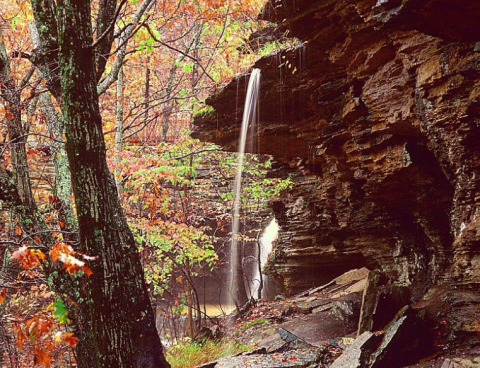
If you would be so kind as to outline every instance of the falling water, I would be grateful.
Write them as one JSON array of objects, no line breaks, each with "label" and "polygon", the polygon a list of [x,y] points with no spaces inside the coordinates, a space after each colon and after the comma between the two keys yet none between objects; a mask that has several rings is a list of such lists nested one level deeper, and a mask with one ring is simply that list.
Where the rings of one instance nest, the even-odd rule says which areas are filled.
[{"label": "falling water", "polygon": [[[241,199],[241,186],[243,165],[247,134],[249,125],[254,123],[256,116],[257,104],[260,88],[260,69],[253,69],[249,80],[243,116],[238,151],[237,168],[234,185],[234,199],[232,215],[232,236],[230,254],[230,278],[229,282],[230,290],[229,294],[230,298],[230,305],[233,305],[244,302],[244,300],[239,300],[238,290],[245,290],[238,285],[243,285],[243,276],[241,271],[241,264],[238,262],[242,262],[240,255],[238,243],[239,223],[239,215]],[[243,299],[242,294],[239,298]]]},{"label": "falling water", "polygon": [[259,267],[255,267],[252,280],[251,293],[253,297],[257,298],[259,289],[261,284],[263,285],[262,292],[262,299],[268,294],[269,289],[268,276],[263,275],[264,268],[273,249],[273,245],[274,241],[278,238],[279,226],[275,218],[270,221],[270,222],[264,230],[260,238],[259,243],[257,258],[259,263]]}]

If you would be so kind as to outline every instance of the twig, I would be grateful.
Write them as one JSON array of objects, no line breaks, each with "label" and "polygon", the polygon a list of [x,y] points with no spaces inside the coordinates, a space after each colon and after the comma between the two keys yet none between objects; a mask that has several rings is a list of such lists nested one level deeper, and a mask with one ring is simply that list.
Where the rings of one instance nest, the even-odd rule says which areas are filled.
[{"label": "twig", "polygon": [[201,68],[205,75],[206,75],[214,82],[216,81],[211,77],[203,66],[198,59],[162,41],[156,37],[153,33],[151,29],[148,25],[143,24],[143,26],[147,28],[147,30],[152,38],[158,43],[161,45],[166,47],[171,50],[179,53],[192,60],[196,62],[199,67]]}]

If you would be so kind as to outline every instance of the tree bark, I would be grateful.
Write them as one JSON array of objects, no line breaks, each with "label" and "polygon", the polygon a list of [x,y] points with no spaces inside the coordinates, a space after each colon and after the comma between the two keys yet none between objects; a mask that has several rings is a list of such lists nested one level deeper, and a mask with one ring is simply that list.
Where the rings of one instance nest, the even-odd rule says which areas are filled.
[{"label": "tree bark", "polygon": [[[39,97],[40,107],[46,118],[46,122],[50,133],[54,140],[52,144],[55,154],[54,158],[55,172],[55,193],[58,198],[60,203],[59,214],[59,218],[62,230],[69,234],[66,238],[71,241],[77,241],[78,230],[71,199],[72,191],[70,170],[64,143],[63,144],[64,124],[63,117],[56,110],[52,102],[51,93],[41,93]],[[36,49],[41,47],[41,42],[39,34],[34,21],[29,21],[28,26],[33,45]],[[40,77],[46,80],[47,78],[40,69],[39,71]]]},{"label": "tree bark", "polygon": [[93,42],[90,21],[90,1],[66,0],[58,2],[59,55],[62,107],[66,122],[66,147],[72,175],[80,235],[81,251],[96,258],[92,265],[93,274],[86,282],[86,302],[81,306],[84,315],[89,314],[93,338],[80,339],[77,349],[79,367],[96,367],[100,368],[121,367],[170,367],[163,356],[162,346],[156,330],[154,317],[135,241],[123,213],[113,177],[107,166],[106,152],[98,101],[94,52],[90,46]]},{"label": "tree bark", "polygon": [[[40,35],[43,39],[55,39],[59,47],[57,52],[60,82],[60,99],[65,122],[66,147],[72,178],[80,238],[80,251],[95,258],[89,265],[94,274],[83,280],[78,306],[84,325],[79,325],[77,334],[80,340],[76,347],[78,367],[110,368],[114,367],[159,368],[170,367],[163,355],[162,346],[155,328],[155,322],[136,245],[122,210],[113,177],[107,166],[106,151],[98,102],[97,83],[99,76],[95,61],[89,0],[59,0],[55,3],[48,0],[32,0],[34,12]],[[115,1],[107,0],[100,3],[111,8]],[[52,12],[48,16],[42,12]]]},{"label": "tree bark", "polygon": [[123,91],[124,85],[123,70],[123,66],[119,71],[116,89],[116,111],[115,134],[115,155],[114,159],[115,165],[115,180],[118,194],[121,199],[123,192],[123,181],[121,177],[121,170],[119,166],[121,159],[119,155],[123,148],[123,132],[124,106],[124,95]]},{"label": "tree bark", "polygon": [[55,182],[54,192],[58,198],[59,204],[58,208],[59,214],[60,226],[66,238],[71,241],[76,241],[78,230],[71,199],[72,192],[71,175],[64,143],[62,143],[63,138],[64,126],[63,117],[55,110],[49,93],[42,93],[40,96],[40,108],[45,116],[48,129],[54,140],[52,145],[54,150]]}]

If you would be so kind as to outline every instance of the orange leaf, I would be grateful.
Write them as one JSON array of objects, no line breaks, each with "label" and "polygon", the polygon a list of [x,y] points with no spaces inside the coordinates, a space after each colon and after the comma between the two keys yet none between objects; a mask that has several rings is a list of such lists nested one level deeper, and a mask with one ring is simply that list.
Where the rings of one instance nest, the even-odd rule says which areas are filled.
[{"label": "orange leaf", "polygon": [[23,350],[23,342],[27,340],[26,336],[24,334],[21,329],[22,328],[18,328],[17,331],[17,345],[20,350]]},{"label": "orange leaf", "polygon": [[50,366],[53,359],[46,350],[40,347],[38,347],[33,350],[34,355],[34,364],[39,365],[46,367]]},{"label": "orange leaf", "polygon": [[42,317],[33,317],[25,322],[25,324],[28,329],[28,334],[32,337],[36,338],[40,338],[44,336],[50,332],[52,325],[52,321],[46,318]]},{"label": "orange leaf", "polygon": [[85,273],[88,277],[92,275],[93,273],[93,271],[89,268],[86,266],[84,266],[80,268],[85,272]]},{"label": "orange leaf", "polygon": [[38,249],[33,249],[32,251],[31,249],[31,254],[32,254],[36,257],[42,262],[45,262],[46,258],[45,254],[40,250]]},{"label": "orange leaf", "polygon": [[25,269],[29,269],[38,266],[40,263],[38,258],[32,250],[27,248],[28,247],[23,246],[16,250],[12,255],[12,259],[14,259],[18,261]]},{"label": "orange leaf", "polygon": [[71,347],[73,347],[77,344],[78,340],[78,338],[74,336],[74,334],[70,332],[69,333],[65,333],[63,338],[63,342],[67,344]]},{"label": "orange leaf", "polygon": [[3,288],[0,292],[0,304],[1,304],[5,301],[6,295],[6,288]]},{"label": "orange leaf", "polygon": [[51,259],[52,257],[53,262],[56,262],[58,260],[59,256],[59,251],[57,249],[53,248],[52,248],[49,253],[50,253]]},{"label": "orange leaf", "polygon": [[70,347],[74,347],[77,343],[78,342],[78,338],[74,336],[75,335],[71,332],[65,333],[59,331],[55,334],[54,339],[54,343],[57,345],[61,344],[59,343],[64,343],[70,346]]}]

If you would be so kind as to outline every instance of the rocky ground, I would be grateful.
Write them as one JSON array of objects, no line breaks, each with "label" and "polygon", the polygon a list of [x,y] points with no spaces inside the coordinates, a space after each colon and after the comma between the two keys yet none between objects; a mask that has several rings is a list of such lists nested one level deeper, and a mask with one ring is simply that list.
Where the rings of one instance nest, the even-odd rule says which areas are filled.
[{"label": "rocky ground", "polygon": [[365,331],[357,337],[361,320],[360,312],[365,288],[369,279],[369,271],[365,268],[350,271],[335,279],[327,284],[289,298],[279,296],[273,302],[261,302],[248,310],[235,324],[234,337],[242,343],[254,347],[252,352],[221,359],[215,362],[205,364],[197,368],[278,368],[282,367],[301,368],[394,368],[399,367],[422,368],[457,368],[480,367],[480,348],[467,351],[445,349],[444,353],[428,356],[427,348],[431,343],[421,340],[428,337],[423,334],[423,319],[416,313],[415,308],[407,306],[401,310],[383,331]]}]

